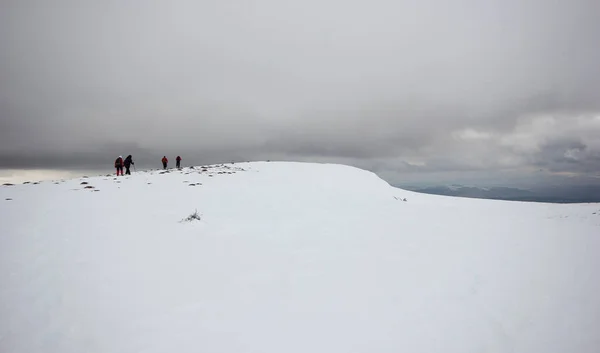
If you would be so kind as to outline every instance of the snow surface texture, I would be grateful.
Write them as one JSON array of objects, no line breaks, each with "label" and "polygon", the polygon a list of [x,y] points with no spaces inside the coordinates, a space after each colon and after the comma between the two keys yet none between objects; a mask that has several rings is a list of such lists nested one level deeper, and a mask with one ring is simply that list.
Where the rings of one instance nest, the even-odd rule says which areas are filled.
[{"label": "snow surface texture", "polygon": [[[391,187],[372,173],[345,166],[274,162],[261,162],[178,170],[139,172],[130,177],[96,177],[0,187],[0,352],[124,352],[289,352],[457,352],[600,352],[600,204],[557,205],[454,198],[414,193]],[[186,221],[197,210],[198,216]]]}]

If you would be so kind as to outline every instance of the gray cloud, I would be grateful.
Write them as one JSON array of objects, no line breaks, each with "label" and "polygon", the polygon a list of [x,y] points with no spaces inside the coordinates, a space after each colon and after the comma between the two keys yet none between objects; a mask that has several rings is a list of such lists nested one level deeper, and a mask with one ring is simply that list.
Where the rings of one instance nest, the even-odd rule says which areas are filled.
[{"label": "gray cloud", "polygon": [[544,144],[539,152],[533,155],[533,164],[547,169],[552,172],[560,172],[588,174],[600,174],[600,150],[592,150],[586,145],[580,141],[573,140],[567,141],[551,141]]},{"label": "gray cloud", "polygon": [[110,168],[115,155],[133,153],[141,166],[154,167],[162,155],[181,155],[191,164],[260,159],[285,159],[345,162],[374,170],[394,181],[421,178],[443,179],[452,174],[488,179],[504,176],[538,178],[540,168],[548,175],[568,173],[592,179],[600,174],[600,47],[596,44],[600,33],[600,2],[588,0],[554,3],[538,0],[524,2],[515,0],[474,3],[470,1],[376,1],[368,3],[336,0],[291,2],[260,0],[249,3],[218,1],[118,1],[84,2],[72,0],[41,1],[3,1],[0,11],[0,168]]}]

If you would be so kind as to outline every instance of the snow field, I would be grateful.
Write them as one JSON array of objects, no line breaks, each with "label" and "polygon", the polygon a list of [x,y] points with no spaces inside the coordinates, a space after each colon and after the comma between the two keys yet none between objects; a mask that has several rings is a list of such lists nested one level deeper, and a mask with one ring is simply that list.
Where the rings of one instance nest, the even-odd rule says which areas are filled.
[{"label": "snow field", "polygon": [[[600,352],[600,204],[557,205],[454,198],[415,193],[391,187],[374,174],[348,166],[282,162],[250,162],[180,170],[139,172],[129,177],[101,176],[64,181],[0,187],[0,352],[482,352]],[[197,209],[201,221],[180,222]]]}]

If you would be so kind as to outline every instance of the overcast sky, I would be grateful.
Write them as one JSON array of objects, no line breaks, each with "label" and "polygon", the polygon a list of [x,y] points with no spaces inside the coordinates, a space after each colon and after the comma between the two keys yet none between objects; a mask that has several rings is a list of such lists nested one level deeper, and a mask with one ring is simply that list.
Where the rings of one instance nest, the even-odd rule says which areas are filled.
[{"label": "overcast sky", "polygon": [[600,0],[547,1],[543,0],[412,0],[408,1],[288,0],[172,0],[166,1],[130,0],[0,0],[0,169],[112,170],[112,163],[118,154],[132,154],[140,167],[160,167],[160,157],[182,155],[185,165],[245,160],[276,159],[345,163],[372,170],[393,183],[427,181],[511,184],[515,181],[600,183]]}]

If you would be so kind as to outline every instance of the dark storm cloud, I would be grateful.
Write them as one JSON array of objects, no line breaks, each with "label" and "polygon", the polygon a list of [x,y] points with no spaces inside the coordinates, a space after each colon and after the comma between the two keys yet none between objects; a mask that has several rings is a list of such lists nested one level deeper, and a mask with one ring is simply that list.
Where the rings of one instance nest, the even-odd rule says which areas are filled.
[{"label": "dark storm cloud", "polygon": [[213,1],[108,1],[86,2],[73,0],[41,1],[24,0],[0,2],[0,168],[86,168],[110,166],[116,155],[133,153],[142,165],[154,166],[162,155],[182,155],[189,164],[260,159],[286,159],[339,161],[388,173],[434,173],[480,171],[484,177],[506,170],[525,172],[542,168],[549,172],[598,173],[597,162],[600,145],[600,47],[596,42],[600,35],[600,2],[589,0],[550,3],[546,1],[385,1],[359,2],[335,0],[291,2],[268,0],[249,2]]},{"label": "dark storm cloud", "polygon": [[552,172],[563,172],[587,174],[588,173],[600,173],[600,150],[593,150],[579,140],[560,140],[558,141],[549,141],[543,144],[539,152],[533,154],[533,164],[546,169]]}]

